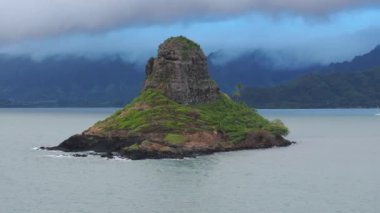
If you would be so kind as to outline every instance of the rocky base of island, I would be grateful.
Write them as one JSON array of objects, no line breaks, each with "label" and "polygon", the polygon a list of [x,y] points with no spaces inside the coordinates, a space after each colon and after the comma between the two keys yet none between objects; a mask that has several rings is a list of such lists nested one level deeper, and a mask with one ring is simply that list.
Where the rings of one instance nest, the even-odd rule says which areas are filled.
[{"label": "rocky base of island", "polygon": [[[139,137],[130,137],[126,138],[114,137],[91,136],[83,134],[73,136],[63,142],[59,145],[54,147],[40,147],[44,150],[52,150],[77,153],[73,157],[86,157],[88,154],[77,154],[81,152],[93,151],[101,157],[112,158],[115,156],[134,160],[149,159],[159,159],[168,158],[181,159],[187,157],[192,157],[219,152],[225,152],[241,150],[256,149],[262,149],[276,147],[285,147],[295,143],[285,139],[281,136],[276,136],[264,131],[249,135],[245,140],[235,144],[223,140],[224,134],[207,132],[193,134],[187,137],[193,139],[185,142],[177,141],[177,143],[165,141],[152,141]],[[180,140],[180,135],[172,135],[173,138],[178,137],[177,140]]]}]

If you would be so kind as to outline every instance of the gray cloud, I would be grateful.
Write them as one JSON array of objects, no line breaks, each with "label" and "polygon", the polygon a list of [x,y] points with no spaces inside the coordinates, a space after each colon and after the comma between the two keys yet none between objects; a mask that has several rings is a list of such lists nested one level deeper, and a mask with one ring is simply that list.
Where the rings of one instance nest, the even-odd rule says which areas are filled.
[{"label": "gray cloud", "polygon": [[238,15],[254,11],[276,14],[278,13],[287,12],[310,16],[317,16],[329,14],[338,11],[346,9],[376,5],[380,5],[380,0],[267,0],[90,0],[4,0],[0,2],[0,42],[18,41],[24,39],[37,38],[61,35],[68,33],[87,33],[96,32],[113,29],[119,27],[170,23],[182,21],[188,21],[195,20],[199,18],[212,19],[224,18]]},{"label": "gray cloud", "polygon": [[[214,29],[197,35],[192,35],[189,37],[201,44],[206,54],[214,52],[219,52],[218,63],[223,64],[242,55],[256,50],[260,50],[273,60],[273,65],[283,69],[289,68],[289,69],[307,66],[311,64],[327,64],[333,62],[342,62],[347,60],[351,60],[354,56],[361,55],[370,51],[376,46],[380,44],[380,26],[369,26],[369,27],[348,33],[340,33],[314,37],[309,37],[320,29],[311,32],[304,30],[304,36],[297,37],[290,34],[283,33],[279,35],[271,32],[254,37],[247,32],[243,33],[230,28],[223,31],[214,32]],[[147,31],[146,29],[133,29],[126,32],[114,33],[111,35],[98,35],[77,37],[77,36],[47,39],[30,42],[20,42],[12,44],[0,46],[0,54],[21,55],[30,55],[37,60],[41,60],[48,56],[55,55],[78,55],[97,58],[106,55],[121,54],[126,61],[135,62],[142,66],[145,64],[148,58],[156,54],[157,46],[165,39],[171,35],[170,27],[156,27]],[[186,30],[190,32],[197,31],[196,27],[193,26]],[[226,31],[231,31],[240,35],[235,36]],[[282,40],[281,36],[290,37],[291,39]],[[160,32],[156,35],[152,36],[153,32]],[[221,38],[217,36],[221,34],[225,36]],[[274,34],[274,37],[269,37],[269,34]],[[170,31],[166,34],[161,31]],[[251,30],[256,33],[256,28]],[[206,34],[210,36],[202,36]]]},{"label": "gray cloud", "polygon": [[[269,41],[257,42],[260,44],[254,48],[263,52],[271,59],[275,67],[283,69],[291,69],[309,66],[312,64],[321,64],[325,65],[337,62],[351,61],[356,56],[366,54],[380,44],[380,26],[375,27],[373,26],[354,32],[322,37],[310,39],[296,38],[293,40],[287,40],[286,42],[276,43]],[[225,51],[228,55],[224,55],[224,62],[227,62],[247,52],[247,49],[240,49],[238,52]]]}]

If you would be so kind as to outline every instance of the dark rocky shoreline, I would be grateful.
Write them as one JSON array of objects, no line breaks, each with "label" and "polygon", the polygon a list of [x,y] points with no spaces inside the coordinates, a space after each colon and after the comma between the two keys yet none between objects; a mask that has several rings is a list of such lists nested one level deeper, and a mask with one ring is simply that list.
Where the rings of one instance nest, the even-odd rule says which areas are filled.
[{"label": "dark rocky shoreline", "polygon": [[[252,139],[232,146],[227,144],[203,148],[197,148],[192,150],[186,149],[176,146],[168,147],[171,148],[164,151],[149,149],[123,150],[124,147],[127,147],[137,143],[141,143],[141,138],[137,137],[125,138],[111,137],[87,136],[82,134],[80,135],[75,135],[69,138],[57,146],[53,147],[40,147],[40,149],[44,150],[68,152],[72,152],[74,157],[86,157],[89,155],[95,155],[106,158],[111,159],[115,157],[125,158],[134,160],[151,159],[162,159],[166,158],[179,159],[190,157],[194,157],[221,152],[226,152],[243,150],[264,149],[276,147],[286,147],[296,143],[292,141],[287,140],[280,136],[276,136],[275,138],[262,137],[250,138]],[[80,152],[87,152],[92,150],[94,154],[84,154]]]}]

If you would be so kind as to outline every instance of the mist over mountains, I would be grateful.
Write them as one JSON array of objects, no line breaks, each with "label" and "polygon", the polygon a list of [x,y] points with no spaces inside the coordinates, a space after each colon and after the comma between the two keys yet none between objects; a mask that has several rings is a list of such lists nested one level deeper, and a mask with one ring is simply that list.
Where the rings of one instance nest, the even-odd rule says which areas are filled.
[{"label": "mist over mountains", "polygon": [[[70,55],[60,56],[51,56],[38,62],[27,56],[17,56],[0,55],[0,107],[102,107],[123,106],[139,94],[144,80],[145,72],[144,66],[126,61],[117,55],[98,58],[90,58]],[[217,52],[209,55],[209,69],[212,76],[217,82],[223,91],[232,94],[235,90],[237,84],[243,85],[245,89],[242,99],[248,103],[258,107],[270,106],[271,99],[266,97],[277,97],[281,96],[285,99],[292,96],[288,93],[298,94],[294,90],[303,90],[298,87],[290,91],[289,87],[277,86],[301,81],[311,73],[315,75],[324,75],[328,80],[331,73],[347,73],[367,71],[380,65],[380,48],[378,47],[369,53],[355,58],[350,62],[334,63],[327,66],[317,65],[312,65],[301,67],[278,67],[272,57],[263,51],[254,51],[248,52],[224,63],[217,63],[219,56]],[[278,90],[288,91],[285,95],[279,95]],[[270,87],[276,88],[272,94]],[[267,99],[269,104],[263,104]],[[262,102],[257,102],[258,97]]]},{"label": "mist over mountains", "polygon": [[242,92],[241,100],[252,106],[262,108],[359,108],[378,107],[380,103],[380,48],[379,46],[370,52],[361,56],[357,56],[351,61],[330,64],[329,66],[321,67],[318,71],[309,73],[298,78],[277,86],[266,88],[245,88]]},{"label": "mist over mountains", "polygon": [[[28,56],[18,56],[0,55],[0,106],[7,107],[89,107],[122,106],[138,95],[143,83],[145,74],[145,68],[142,64],[127,62],[117,55],[92,58],[70,55],[61,55],[51,56],[37,61]],[[303,71],[295,70],[279,70],[271,66],[273,60],[263,52],[256,51],[248,53],[222,64],[212,62],[218,59],[218,55],[210,54],[209,67],[212,77],[216,79],[222,90],[231,93],[237,84],[241,84],[262,87],[276,85],[300,75]]]},{"label": "mist over mountains", "polygon": [[315,69],[316,71],[321,65],[308,64],[304,66],[297,66],[289,65],[290,63],[279,65],[277,60],[273,58],[271,54],[264,51],[256,50],[257,51],[247,52],[224,63],[217,63],[218,53],[212,53],[209,57],[209,69],[212,76],[218,83],[222,90],[228,93],[232,93],[238,84],[253,87],[268,87],[278,85],[300,76]]},{"label": "mist over mountains", "polygon": [[111,57],[104,57],[100,59],[89,59],[84,57],[72,56],[56,56],[47,58],[41,61],[35,61],[26,56],[20,57],[1,56],[0,59],[0,99],[3,106],[30,107],[40,107],[93,106],[117,106],[125,104],[139,91],[143,81],[144,75],[138,69],[136,65],[123,61],[119,56]]}]

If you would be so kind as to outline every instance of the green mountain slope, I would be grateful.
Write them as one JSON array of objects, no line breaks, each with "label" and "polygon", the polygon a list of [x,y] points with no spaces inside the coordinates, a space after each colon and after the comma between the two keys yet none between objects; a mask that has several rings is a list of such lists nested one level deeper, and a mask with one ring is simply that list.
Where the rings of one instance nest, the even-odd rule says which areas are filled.
[{"label": "green mountain slope", "polygon": [[283,85],[270,88],[247,88],[242,92],[241,99],[251,106],[262,108],[339,108],[376,107],[380,105],[380,67],[366,72],[348,73],[316,74],[311,74],[307,75]]}]

